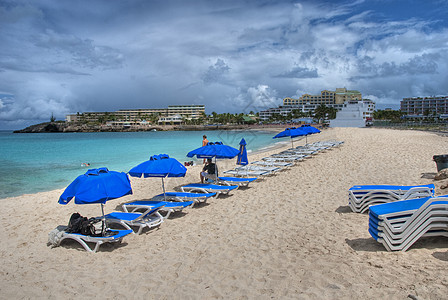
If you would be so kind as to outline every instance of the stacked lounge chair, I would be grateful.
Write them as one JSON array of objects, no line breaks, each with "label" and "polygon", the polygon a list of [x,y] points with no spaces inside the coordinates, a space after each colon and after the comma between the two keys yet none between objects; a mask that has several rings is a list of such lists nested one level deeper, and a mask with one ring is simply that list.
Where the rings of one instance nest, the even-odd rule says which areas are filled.
[{"label": "stacked lounge chair", "polygon": [[402,200],[412,199],[433,196],[435,188],[434,184],[430,184],[426,185],[411,186],[389,185],[358,185],[354,186],[349,189],[349,206],[353,212],[359,213],[363,213],[367,211],[371,205],[392,202]]},{"label": "stacked lounge chair", "polygon": [[405,251],[411,247],[414,243],[422,237],[435,236],[441,236],[448,237],[448,196],[443,196],[439,197],[430,197],[406,200],[382,204],[371,206],[369,214],[369,232],[374,239],[383,244],[388,251],[396,251],[398,250]]}]

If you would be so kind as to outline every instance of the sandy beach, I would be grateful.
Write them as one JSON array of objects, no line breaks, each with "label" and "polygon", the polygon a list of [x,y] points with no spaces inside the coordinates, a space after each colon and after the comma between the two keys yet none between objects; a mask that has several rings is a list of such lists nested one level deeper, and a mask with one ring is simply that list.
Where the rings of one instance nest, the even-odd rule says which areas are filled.
[{"label": "sandy beach", "polygon": [[[439,188],[447,180],[435,181],[431,178],[437,170],[432,155],[447,154],[448,138],[429,132],[368,128],[331,128],[308,138],[308,142],[336,139],[345,142],[343,146],[319,154],[275,175],[253,183],[249,188],[236,190],[229,195],[210,200],[205,204],[186,210],[165,221],[160,227],[137,235],[127,236],[121,245],[102,245],[98,253],[90,254],[76,243],[64,243],[58,248],[47,247],[48,233],[58,225],[66,225],[72,213],[77,212],[89,217],[101,215],[100,205],[60,205],[56,202],[63,190],[58,190],[6,199],[2,199],[0,245],[2,261],[0,268],[0,299],[44,298],[49,299],[100,298],[111,299],[389,299],[406,299],[410,295],[422,299],[446,299],[448,294],[448,238],[423,238],[406,252],[389,252],[368,234],[368,215],[352,213],[348,206],[348,189],[355,184],[386,184],[409,185],[435,183],[438,196],[448,192]],[[141,179],[131,178],[134,194],[110,201],[105,206],[106,213],[116,210],[125,202],[147,199],[161,192],[161,180],[155,178]],[[166,179],[167,190],[173,190],[183,184],[198,182],[200,166],[189,167],[186,178]],[[218,160],[220,170],[234,168],[233,160]],[[274,149],[266,153],[255,153],[250,156],[250,162],[280,150]],[[294,145],[304,145],[304,139]],[[285,148],[291,147],[285,139]]]}]

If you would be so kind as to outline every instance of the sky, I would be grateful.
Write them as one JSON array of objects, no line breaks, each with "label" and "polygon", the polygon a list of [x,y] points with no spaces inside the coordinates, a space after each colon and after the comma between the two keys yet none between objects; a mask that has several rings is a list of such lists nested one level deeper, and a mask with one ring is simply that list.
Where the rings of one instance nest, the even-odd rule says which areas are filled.
[{"label": "sky", "polygon": [[364,97],[374,101],[378,109],[397,108],[404,97],[448,95],[448,0],[367,0],[342,1],[222,0],[159,0],[76,0],[0,0],[0,130],[20,129],[32,124],[49,121],[52,115],[58,120],[65,120],[65,115],[80,112],[146,108],[165,108],[169,105],[205,104],[207,114],[259,111],[280,105],[285,97],[297,98],[304,94],[319,94],[323,90],[334,90],[342,87],[360,91]]}]

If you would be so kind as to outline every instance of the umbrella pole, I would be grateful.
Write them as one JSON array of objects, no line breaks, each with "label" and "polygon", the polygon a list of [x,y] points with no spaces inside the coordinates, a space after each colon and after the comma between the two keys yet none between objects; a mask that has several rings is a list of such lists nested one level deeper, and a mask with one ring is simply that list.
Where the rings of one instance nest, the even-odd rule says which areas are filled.
[{"label": "umbrella pole", "polygon": [[216,184],[218,180],[217,167],[217,159],[215,155],[215,184]]},{"label": "umbrella pole", "polygon": [[102,217],[102,226],[101,235],[104,236],[105,230],[106,220],[104,212],[104,205],[105,204],[101,203]]},{"label": "umbrella pole", "polygon": [[166,195],[164,183],[164,179],[162,176],[162,185],[164,197],[164,201],[166,201]]}]

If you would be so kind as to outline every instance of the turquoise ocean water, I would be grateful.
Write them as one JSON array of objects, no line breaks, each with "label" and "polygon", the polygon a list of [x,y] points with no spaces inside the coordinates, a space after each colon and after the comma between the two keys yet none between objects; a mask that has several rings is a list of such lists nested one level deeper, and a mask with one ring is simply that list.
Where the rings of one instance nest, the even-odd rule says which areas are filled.
[{"label": "turquoise ocean water", "polygon": [[273,134],[269,132],[257,131],[176,131],[158,132],[69,133],[49,133],[15,134],[11,132],[0,132],[0,198],[3,198],[63,188],[88,169],[81,163],[90,163],[90,168],[106,167],[111,170],[126,172],[139,163],[149,159],[150,155],[165,153],[183,162],[195,159],[185,157],[188,152],[202,146],[202,135],[206,134],[210,142],[221,141],[225,144],[237,148],[242,137],[246,139],[248,151],[257,151],[274,144],[277,140],[272,140]]}]

